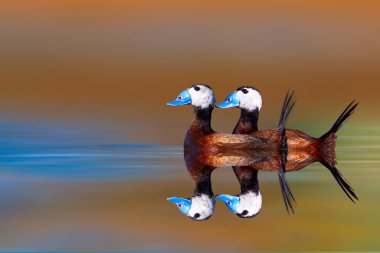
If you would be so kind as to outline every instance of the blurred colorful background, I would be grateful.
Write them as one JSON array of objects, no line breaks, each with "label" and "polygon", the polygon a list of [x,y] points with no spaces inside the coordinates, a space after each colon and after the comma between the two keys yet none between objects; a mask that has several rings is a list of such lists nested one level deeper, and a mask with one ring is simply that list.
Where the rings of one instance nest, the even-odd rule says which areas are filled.
[{"label": "blurred colorful background", "polygon": [[[380,251],[378,236],[380,231],[379,204],[380,106],[380,3],[376,1],[185,1],[181,0],[135,1],[110,0],[106,1],[30,1],[2,1],[0,11],[0,204],[0,250],[14,251],[19,250],[84,250],[145,252],[280,251]],[[188,196],[192,195],[192,183],[183,162],[182,146],[184,134],[192,116],[191,107],[169,108],[164,104],[176,97],[178,93],[193,83],[206,83],[212,85],[218,102],[240,85],[256,86],[263,94],[263,107],[260,117],[260,128],[273,128],[276,124],[284,94],[289,88],[296,91],[297,103],[287,126],[321,136],[351,100],[358,99],[360,105],[350,121],[340,131],[337,151],[339,168],[357,190],[361,202],[355,205],[349,202],[325,169],[318,164],[288,176],[299,203],[295,216],[288,216],[284,209],[275,175],[262,174],[263,211],[256,219],[244,220],[233,217],[220,202],[213,218],[206,222],[197,223],[183,216],[165,198],[171,195]],[[238,193],[239,189],[231,169],[223,168],[213,174],[214,193]],[[231,132],[239,114],[237,110],[214,110],[213,126],[217,131]]]}]

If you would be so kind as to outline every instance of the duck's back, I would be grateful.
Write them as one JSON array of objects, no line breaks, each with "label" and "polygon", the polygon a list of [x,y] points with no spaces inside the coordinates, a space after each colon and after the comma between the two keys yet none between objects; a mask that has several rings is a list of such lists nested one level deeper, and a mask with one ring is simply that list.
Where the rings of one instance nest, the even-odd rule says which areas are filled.
[{"label": "duck's back", "polygon": [[289,149],[298,149],[309,148],[313,145],[315,145],[318,141],[318,139],[314,138],[303,132],[298,130],[288,129],[286,129],[286,134],[288,146]]}]

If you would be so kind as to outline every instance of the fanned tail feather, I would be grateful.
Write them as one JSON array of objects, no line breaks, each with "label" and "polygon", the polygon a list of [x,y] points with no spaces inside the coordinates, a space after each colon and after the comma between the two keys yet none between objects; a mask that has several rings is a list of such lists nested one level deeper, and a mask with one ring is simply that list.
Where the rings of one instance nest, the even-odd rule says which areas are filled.
[{"label": "fanned tail feather", "polygon": [[346,122],[353,113],[358,104],[355,100],[348,105],[340,115],[333,125],[330,130],[325,133],[324,135],[319,138],[320,142],[320,151],[322,155],[322,160],[321,158],[320,163],[324,165],[331,173],[341,188],[351,201],[355,203],[355,200],[359,200],[355,193],[354,189],[350,185],[335,166],[336,163],[335,158],[335,153],[333,156],[331,155],[335,150],[335,146],[336,138],[335,134],[342,126],[344,122]]},{"label": "fanned tail feather", "polygon": [[334,133],[334,134],[341,128],[343,124],[353,113],[355,109],[358,105],[359,103],[354,100],[348,105],[335,122],[329,131],[327,131],[324,135],[319,138],[322,139],[322,140],[327,137],[331,134]]},{"label": "fanned tail feather", "polygon": [[297,204],[296,203],[295,199],[287,181],[286,177],[281,175],[282,174],[278,174],[279,179],[281,188],[281,191],[285,206],[288,213],[289,214],[290,214],[290,210],[294,215],[294,209],[293,205]]},{"label": "fanned tail feather", "polygon": [[332,166],[326,162],[322,160],[323,161],[320,161],[331,173],[334,177],[337,182],[341,188],[351,201],[355,203],[355,200],[353,199],[359,200],[354,190],[347,181],[342,175],[338,169],[334,166]]},{"label": "fanned tail feather", "polygon": [[295,99],[293,99],[294,95],[294,89],[292,92],[288,91],[285,97],[281,111],[280,117],[278,125],[279,128],[284,129],[290,114],[295,104]]}]

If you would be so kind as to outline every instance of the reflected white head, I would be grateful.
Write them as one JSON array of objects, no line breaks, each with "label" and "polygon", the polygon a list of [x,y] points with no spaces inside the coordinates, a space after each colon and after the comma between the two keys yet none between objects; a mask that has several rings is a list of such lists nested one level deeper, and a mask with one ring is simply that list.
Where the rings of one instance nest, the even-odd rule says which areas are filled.
[{"label": "reflected white head", "polygon": [[256,193],[252,192],[249,192],[239,195],[240,199],[240,204],[237,209],[237,213],[236,214],[244,218],[246,218],[253,217],[257,215],[261,209],[262,205],[262,196],[260,192]]},{"label": "reflected white head", "polygon": [[262,196],[260,192],[254,193],[256,192],[251,191],[235,196],[224,194],[217,196],[216,198],[223,201],[230,210],[238,216],[242,218],[250,218],[254,217],[260,212],[262,205]]},{"label": "reflected white head", "polygon": [[205,220],[206,220],[211,217],[214,211],[215,207],[215,201],[213,196],[209,196],[205,194],[201,194],[188,199],[189,198],[171,197],[167,199],[167,200],[177,205],[178,209],[184,214],[193,219],[198,221]]},{"label": "reflected white head", "polygon": [[205,220],[209,218],[210,218],[214,211],[215,207],[215,202],[214,198],[204,194],[199,195],[201,196],[195,196],[191,198],[191,200],[192,204],[188,214],[189,217],[194,219],[197,220]]}]

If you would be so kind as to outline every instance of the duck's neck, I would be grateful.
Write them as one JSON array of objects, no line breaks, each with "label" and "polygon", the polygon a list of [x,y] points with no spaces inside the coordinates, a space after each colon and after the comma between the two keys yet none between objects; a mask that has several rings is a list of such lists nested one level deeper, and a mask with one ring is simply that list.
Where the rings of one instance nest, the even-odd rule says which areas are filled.
[{"label": "duck's neck", "polygon": [[243,109],[242,108],[240,118],[237,124],[234,129],[233,133],[238,134],[249,134],[253,132],[258,130],[258,128],[259,110],[257,109],[250,111]]},{"label": "duck's neck", "polygon": [[191,128],[194,128],[201,131],[205,134],[212,133],[213,131],[211,127],[211,119],[213,108],[214,108],[213,105],[208,106],[210,107],[204,108],[194,108],[194,117],[191,126]]},{"label": "duck's neck", "polygon": [[195,182],[194,189],[194,195],[197,196],[204,194],[210,197],[214,196],[211,185],[211,176],[212,172],[214,169],[213,167],[205,166],[203,170],[200,171],[200,172],[193,176],[194,184]]},{"label": "duck's neck", "polygon": [[242,166],[240,167],[234,167],[234,171],[237,177],[240,184],[241,191],[241,195],[242,194],[250,192],[258,193],[259,191],[258,174],[258,170],[253,169],[248,166]]}]

